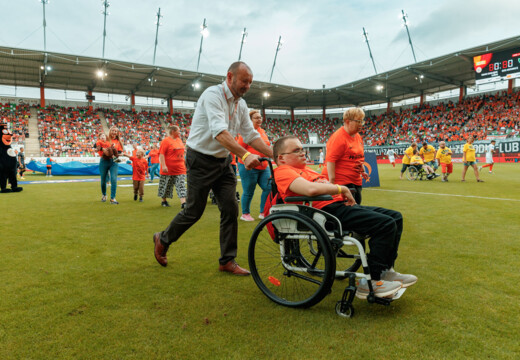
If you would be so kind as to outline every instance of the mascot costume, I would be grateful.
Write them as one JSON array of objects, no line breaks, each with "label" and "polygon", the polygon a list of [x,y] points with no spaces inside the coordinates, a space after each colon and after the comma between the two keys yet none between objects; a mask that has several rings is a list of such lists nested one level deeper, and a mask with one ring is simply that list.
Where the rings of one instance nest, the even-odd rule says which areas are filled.
[{"label": "mascot costume", "polygon": [[[23,190],[23,188],[17,186],[17,171],[16,167],[17,161],[14,149],[11,148],[12,137],[12,133],[8,130],[6,125],[0,123],[0,134],[1,138],[0,145],[0,193],[15,192],[19,192]],[[11,189],[7,189],[7,179],[11,185]]]}]

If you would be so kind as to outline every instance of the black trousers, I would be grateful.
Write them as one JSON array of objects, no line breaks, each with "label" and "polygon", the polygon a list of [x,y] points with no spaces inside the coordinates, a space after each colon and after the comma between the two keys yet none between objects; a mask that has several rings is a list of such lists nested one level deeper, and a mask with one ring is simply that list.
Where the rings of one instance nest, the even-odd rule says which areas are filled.
[{"label": "black trousers", "polygon": [[372,279],[379,280],[382,272],[393,267],[397,256],[397,252],[403,229],[403,218],[400,212],[384,208],[358,205],[348,206],[341,202],[337,202],[327,206],[322,209],[338,218],[342,224],[343,230],[350,230],[362,235],[370,235],[369,246],[371,251],[367,256],[367,261],[369,265]]},{"label": "black trousers", "polygon": [[219,259],[220,264],[224,264],[236,257],[237,253],[238,213],[238,205],[236,197],[236,190],[237,180],[231,166],[231,156],[224,158],[218,158],[200,153],[188,148],[186,155],[187,181],[187,187],[186,206],[174,218],[169,225],[161,234],[160,239],[163,244],[168,246],[179,239],[190,227],[198,221],[204,212],[207,202],[209,191],[212,190],[216,198],[220,212],[220,245],[221,255]]}]

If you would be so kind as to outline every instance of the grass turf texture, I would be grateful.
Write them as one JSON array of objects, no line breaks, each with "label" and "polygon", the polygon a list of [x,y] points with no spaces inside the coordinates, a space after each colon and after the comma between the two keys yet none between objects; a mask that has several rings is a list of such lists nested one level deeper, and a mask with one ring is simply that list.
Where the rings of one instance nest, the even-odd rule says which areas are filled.
[{"label": "grass turf texture", "polygon": [[[134,202],[131,187],[118,187],[118,207],[100,202],[99,183],[26,184],[20,194],[0,194],[2,205],[0,251],[0,359],[284,359],[291,358],[314,359],[356,358],[375,359],[514,359],[520,356],[518,333],[520,318],[519,258],[520,170],[518,164],[497,164],[493,175],[481,172],[484,183],[476,183],[473,173],[467,173],[467,183],[460,183],[461,166],[457,164],[449,182],[399,180],[399,169],[386,165],[379,166],[382,188],[363,190],[363,203],[396,209],[404,213],[405,225],[396,270],[416,274],[420,281],[387,308],[355,299],[356,316],[348,320],[335,315],[334,306],[341,296],[347,281],[335,281],[332,293],[317,305],[308,310],[290,309],[274,304],[263,295],[250,277],[236,277],[218,272],[218,209],[209,202],[201,220],[170,248],[168,268],[158,266],[153,256],[152,233],[165,228],[180,208],[178,198],[172,201],[172,208],[161,208],[156,186],[146,186],[144,203]],[[239,263],[247,267],[247,249],[251,233],[256,223],[239,222]],[[252,215],[257,218],[260,193],[258,187],[252,206]],[[476,196],[517,200],[497,200],[440,194]],[[45,176],[27,174],[27,180],[45,180]],[[70,178],[54,176],[51,180]]]}]

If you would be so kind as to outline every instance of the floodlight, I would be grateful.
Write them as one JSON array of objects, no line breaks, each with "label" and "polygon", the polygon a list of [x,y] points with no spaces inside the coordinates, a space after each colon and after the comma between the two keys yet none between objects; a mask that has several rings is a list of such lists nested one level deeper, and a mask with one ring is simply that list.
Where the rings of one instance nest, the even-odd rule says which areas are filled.
[{"label": "floodlight", "polygon": [[197,90],[200,88],[200,84],[198,82],[194,82],[192,85],[193,88]]},{"label": "floodlight", "polygon": [[263,94],[264,98],[266,98],[270,97],[270,93],[267,91],[266,90]]},{"label": "floodlight", "polygon": [[203,37],[205,38],[209,36],[209,32],[208,27],[205,22],[204,20],[204,23],[200,26],[201,30],[200,32]]},{"label": "floodlight", "polygon": [[384,86],[379,84],[379,85],[376,86],[376,90],[381,91],[384,89]]},{"label": "floodlight", "polygon": [[52,69],[53,68],[49,65],[47,65],[46,68],[47,71],[51,71]]}]

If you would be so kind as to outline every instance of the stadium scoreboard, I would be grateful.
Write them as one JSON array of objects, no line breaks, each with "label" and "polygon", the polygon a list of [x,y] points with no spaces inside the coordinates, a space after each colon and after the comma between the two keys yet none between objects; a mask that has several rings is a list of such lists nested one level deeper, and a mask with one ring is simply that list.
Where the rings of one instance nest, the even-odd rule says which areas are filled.
[{"label": "stadium scoreboard", "polygon": [[476,80],[476,84],[481,84],[520,77],[520,48],[516,48],[499,52],[492,52],[476,56],[473,58]]}]

